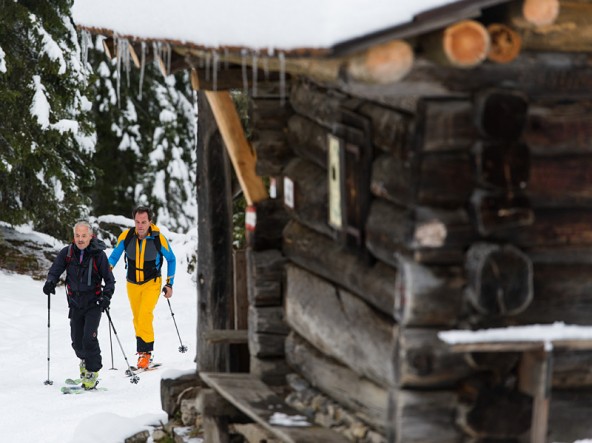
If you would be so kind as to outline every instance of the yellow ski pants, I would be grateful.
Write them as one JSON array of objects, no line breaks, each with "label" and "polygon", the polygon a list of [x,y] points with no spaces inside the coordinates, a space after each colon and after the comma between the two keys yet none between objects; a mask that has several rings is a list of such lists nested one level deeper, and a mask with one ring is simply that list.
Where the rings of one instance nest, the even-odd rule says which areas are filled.
[{"label": "yellow ski pants", "polygon": [[133,323],[135,332],[137,339],[137,352],[151,352],[153,348],[154,338],[154,334],[153,321],[154,317],[153,312],[159,299],[161,288],[161,276],[141,285],[127,282],[127,289],[128,297],[133,316]]}]

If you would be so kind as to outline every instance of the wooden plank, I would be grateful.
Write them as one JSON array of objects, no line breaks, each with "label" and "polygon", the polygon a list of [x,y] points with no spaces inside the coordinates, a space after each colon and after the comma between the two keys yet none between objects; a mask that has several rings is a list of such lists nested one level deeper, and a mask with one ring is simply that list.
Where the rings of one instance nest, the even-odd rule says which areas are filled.
[{"label": "wooden plank", "polygon": [[306,427],[290,426],[282,426],[269,423],[275,413],[284,414],[289,418],[302,417],[297,411],[290,407],[265,384],[249,374],[205,373],[199,373],[202,380],[248,416],[286,443],[306,443],[313,442],[336,443],[344,443],[349,442],[345,437],[331,430],[314,425]]},{"label": "wooden plank", "polygon": [[290,264],[287,268],[287,284],[285,298],[286,320],[290,326],[310,343],[325,354],[334,358],[358,373],[383,386],[392,386],[395,382],[393,363],[388,357],[392,354],[393,341],[398,333],[398,328],[394,321],[376,311],[358,297],[329,283],[313,274]]},{"label": "wooden plank", "polygon": [[[541,349],[545,344],[541,341],[503,341],[501,342],[491,341],[489,342],[457,343],[449,345],[452,351],[457,352],[525,352]],[[586,350],[592,350],[592,340],[583,339],[579,340],[569,340],[552,340],[553,349]]]},{"label": "wooden plank", "polygon": [[234,291],[234,329],[246,329],[248,326],[248,294],[247,275],[246,250],[233,250],[233,255],[234,261],[233,265],[234,271],[234,283],[233,287]]},{"label": "wooden plank", "polygon": [[219,330],[211,330],[204,333],[204,336],[207,341],[212,344],[227,343],[239,344],[243,343],[247,343],[248,339],[248,333],[247,329],[240,330],[236,330],[226,329],[222,330],[218,329]]},{"label": "wooden plank", "polygon": [[227,150],[242,188],[248,205],[268,198],[268,194],[262,179],[255,174],[256,158],[254,153],[245,136],[243,128],[234,103],[228,92],[220,92],[206,91],[205,93],[210,105],[221,133]]}]

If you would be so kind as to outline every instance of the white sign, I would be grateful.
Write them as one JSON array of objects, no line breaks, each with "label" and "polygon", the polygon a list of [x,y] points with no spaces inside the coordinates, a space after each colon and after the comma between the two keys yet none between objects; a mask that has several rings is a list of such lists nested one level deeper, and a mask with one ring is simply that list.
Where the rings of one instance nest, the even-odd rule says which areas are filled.
[{"label": "white sign", "polygon": [[284,177],[284,202],[286,206],[292,209],[294,209],[294,182],[288,177]]}]

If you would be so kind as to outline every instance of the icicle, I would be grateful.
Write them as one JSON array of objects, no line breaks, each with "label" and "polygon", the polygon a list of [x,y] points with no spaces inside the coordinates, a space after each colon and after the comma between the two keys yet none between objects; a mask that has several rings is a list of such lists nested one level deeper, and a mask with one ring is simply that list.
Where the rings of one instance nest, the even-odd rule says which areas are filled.
[{"label": "icicle", "polygon": [[92,38],[91,33],[85,30],[81,30],[81,57],[84,69],[86,69],[86,68],[88,64],[88,51],[90,46],[92,46]]},{"label": "icicle", "polygon": [[229,69],[229,62],[228,60],[229,52],[227,48],[224,48],[224,69],[227,70]]},{"label": "icicle", "polygon": [[205,80],[208,81],[210,80],[210,73],[211,59],[211,55],[210,53],[206,53],[205,56]]},{"label": "icicle", "polygon": [[257,90],[258,68],[258,56],[255,52],[255,54],[253,54],[252,63],[252,84],[253,82],[252,91],[253,97],[257,97]]},{"label": "icicle", "polygon": [[279,62],[280,68],[280,103],[283,107],[285,101],[286,85],[285,79],[286,75],[285,70],[285,55],[282,51],[278,55]]},{"label": "icicle", "polygon": [[116,65],[117,81],[117,101],[119,105],[120,103],[120,95],[121,73],[121,66],[120,45],[120,39],[116,37],[114,37],[113,42],[114,40],[115,52],[117,55]]},{"label": "icicle", "polygon": [[129,43],[127,39],[120,39],[118,46],[118,58],[121,58],[121,62],[126,73],[126,78],[128,89],[130,85],[130,58]]},{"label": "icicle", "polygon": [[212,81],[213,85],[212,87],[215,92],[217,89],[217,81],[219,65],[219,56],[217,52],[218,51],[213,51],[212,70]]},{"label": "icicle", "polygon": [[172,52],[171,45],[167,43],[166,48],[166,60],[167,74],[171,75],[171,66]]},{"label": "icicle", "polygon": [[242,50],[244,51],[241,51],[241,61],[242,73],[243,89],[245,94],[248,94],[248,77],[246,63],[246,51]]},{"label": "icicle", "polygon": [[145,69],[146,53],[146,44],[143,40],[141,43],[141,64],[140,69],[139,90],[139,94],[138,99],[141,100],[142,98],[142,89],[144,78]]}]

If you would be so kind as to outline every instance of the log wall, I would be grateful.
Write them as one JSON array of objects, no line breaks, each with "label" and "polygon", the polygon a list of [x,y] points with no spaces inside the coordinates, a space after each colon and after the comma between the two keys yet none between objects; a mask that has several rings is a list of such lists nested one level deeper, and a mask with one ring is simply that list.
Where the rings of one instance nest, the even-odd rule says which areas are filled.
[{"label": "log wall", "polygon": [[[366,423],[397,442],[432,441],[518,441],[530,429],[531,397],[515,393],[519,354],[454,354],[436,337],[439,331],[452,328],[475,328],[561,321],[585,325],[592,324],[592,302],[588,301],[592,238],[592,147],[588,114],[592,101],[585,96],[563,95],[573,86],[548,80],[546,95],[539,75],[537,87],[520,80],[511,87],[499,87],[521,70],[537,71],[531,60],[506,68],[483,68],[482,82],[474,74],[451,71],[435,74],[430,63],[419,62],[406,83],[419,86],[422,77],[440,80],[430,83],[431,96],[423,96],[422,88],[384,87],[381,99],[373,91],[348,86],[340,91],[297,80],[292,83],[289,115],[282,113],[282,144],[288,145],[290,155],[261,159],[262,164],[274,164],[269,173],[294,187],[290,200],[279,194],[290,220],[282,231],[282,248],[259,262],[278,264],[284,272],[281,283],[271,278],[263,285],[283,290],[274,302],[252,302],[266,307],[251,316],[253,334],[263,327],[289,334],[284,348],[286,362],[313,386],[359,416]],[[372,160],[368,198],[369,213],[362,226],[364,243],[355,247],[343,241],[344,233],[329,224],[328,159],[328,134],[343,136],[344,113],[353,113],[367,123]],[[553,388],[591,387],[592,352],[556,353]],[[555,435],[568,418],[554,411]],[[564,72],[558,68],[549,75],[558,78],[572,65],[567,63]],[[282,302],[285,325],[276,324]],[[261,147],[261,156],[275,155]]]}]

